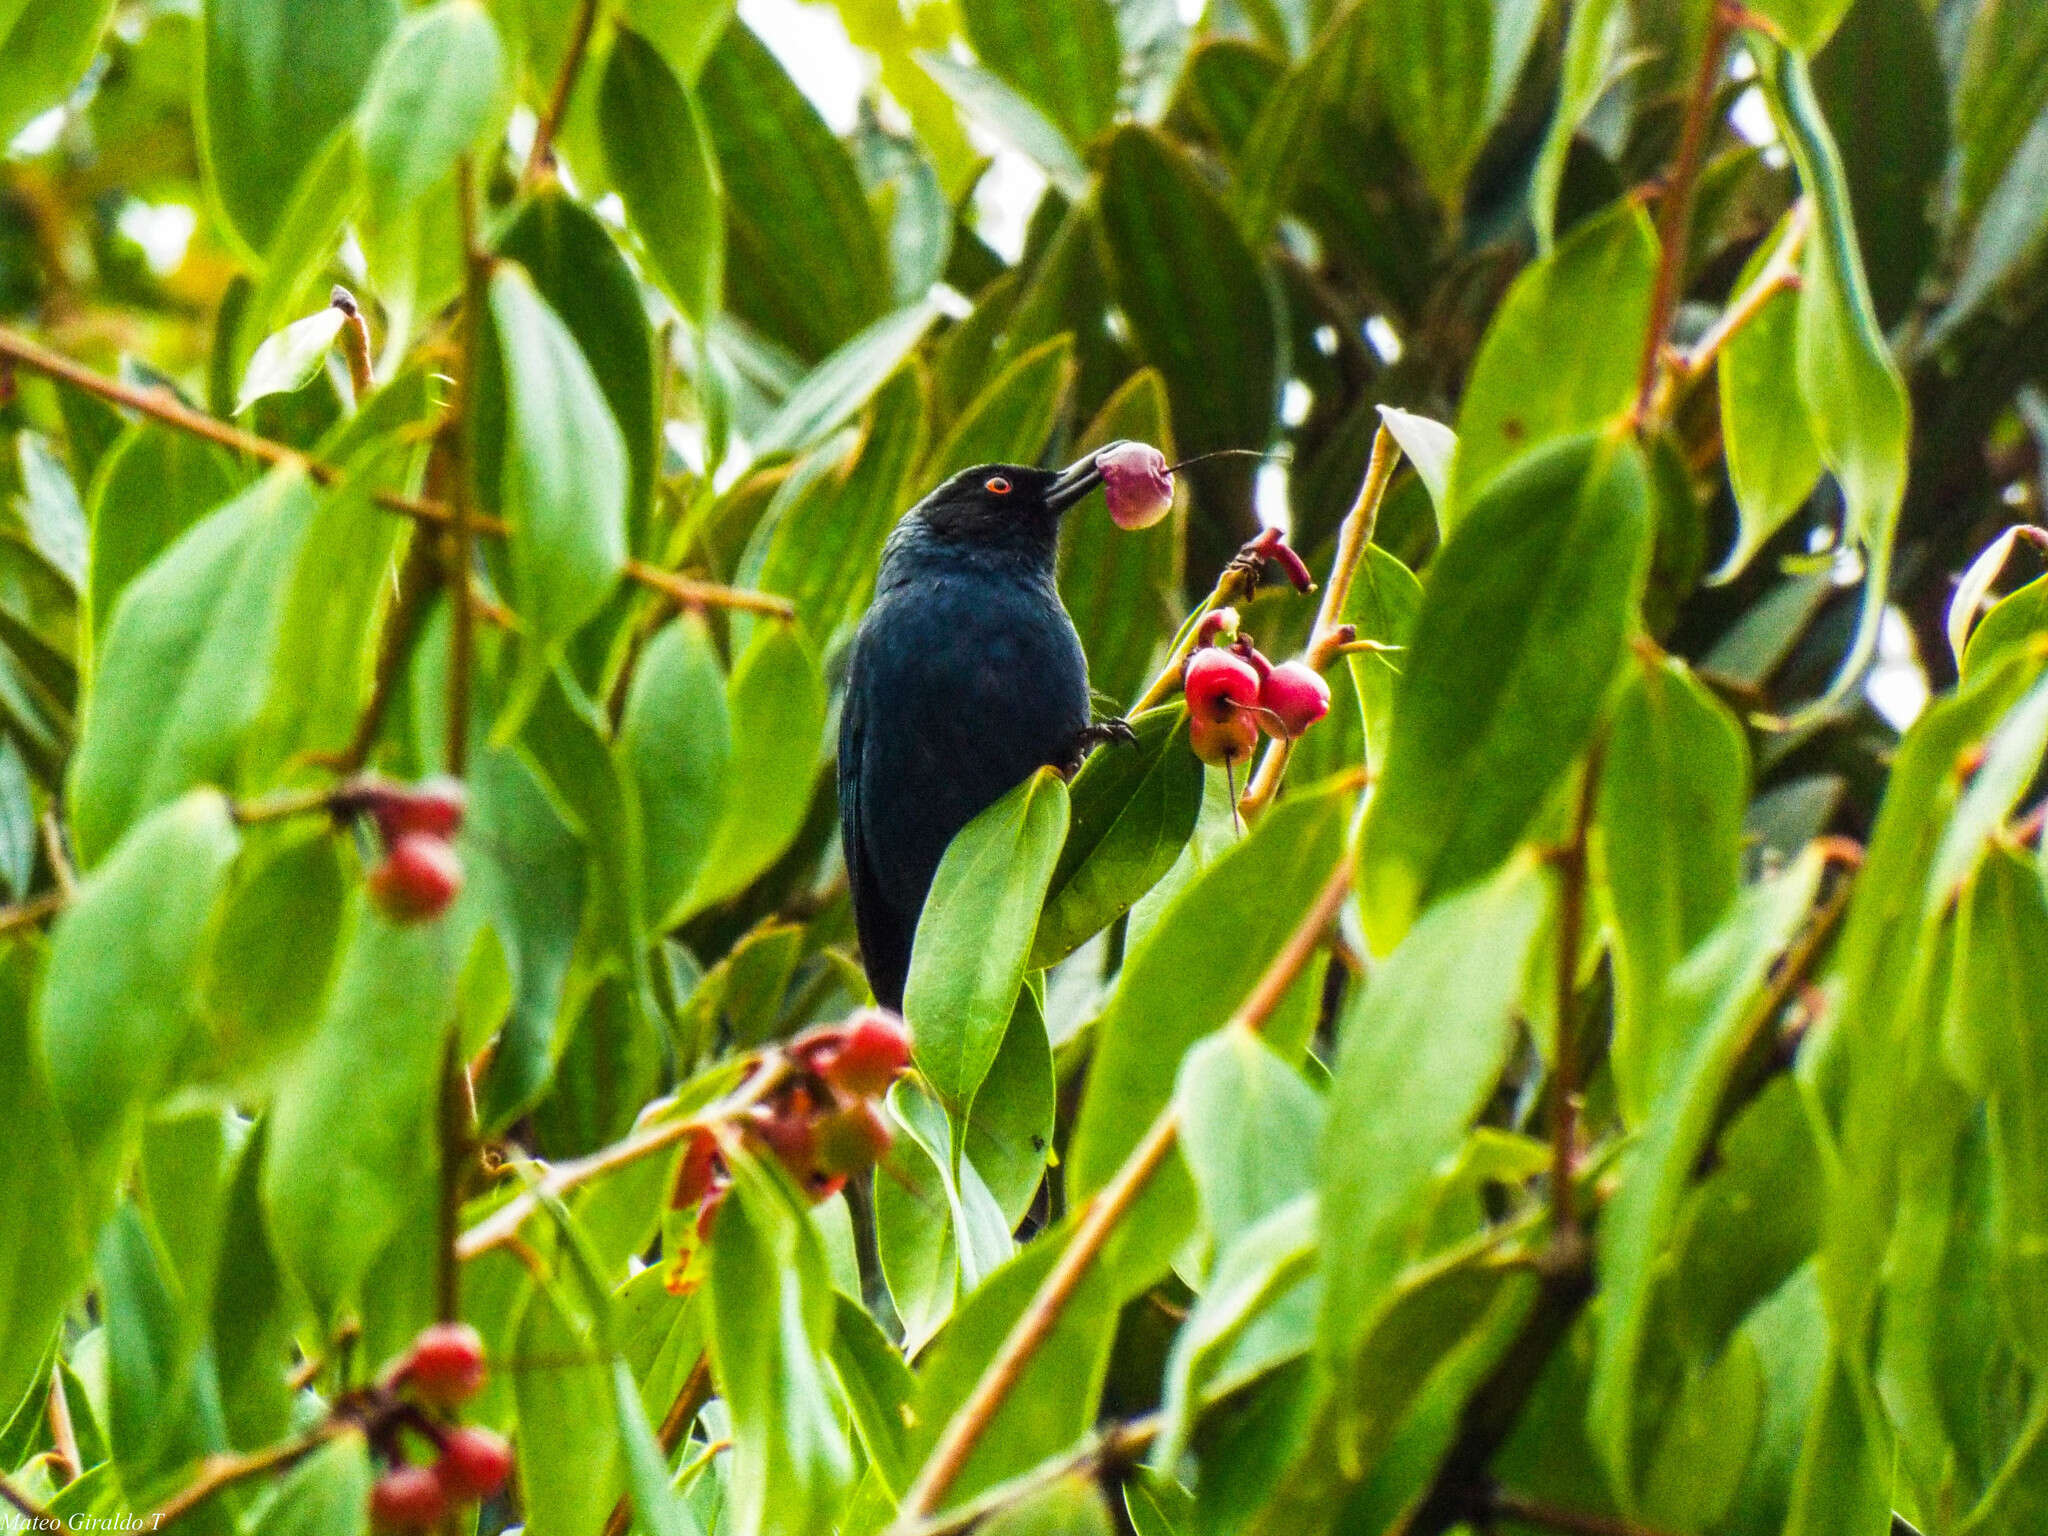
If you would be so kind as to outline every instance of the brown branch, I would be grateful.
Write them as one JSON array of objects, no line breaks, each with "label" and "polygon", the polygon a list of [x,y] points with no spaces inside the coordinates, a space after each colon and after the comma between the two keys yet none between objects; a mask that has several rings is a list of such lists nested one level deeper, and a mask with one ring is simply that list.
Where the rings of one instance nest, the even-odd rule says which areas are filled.
[{"label": "brown branch", "polygon": [[438,1318],[446,1323],[460,1319],[460,1261],[461,1211],[475,1154],[473,1092],[462,1054],[458,1028],[450,1027],[445,1045],[439,1085],[438,1136],[440,1157],[437,1220],[436,1297]]},{"label": "brown branch", "polygon": [[[658,1429],[657,1440],[665,1460],[674,1454],[688,1428],[711,1396],[711,1380],[708,1354],[701,1353]],[[630,1527],[633,1512],[629,1495],[622,1495],[611,1512],[603,1531],[603,1536],[624,1536]]]},{"label": "brown branch", "polygon": [[33,925],[61,910],[67,904],[67,898],[62,891],[51,891],[9,907],[0,908],[0,935],[19,928]]},{"label": "brown branch", "polygon": [[[1385,491],[1402,453],[1384,420],[1375,434],[1368,465],[1357,497],[1340,530],[1338,544],[1305,657],[1307,664],[1319,672],[1326,670],[1356,636],[1343,622],[1343,612],[1358,568],[1373,537]],[[1238,805],[1238,813],[1247,821],[1255,820],[1276,795],[1294,746],[1292,737],[1276,737],[1268,745]]]},{"label": "brown branch", "polygon": [[1554,1241],[1568,1243],[1577,1239],[1579,1226],[1575,1203],[1575,1174],[1578,1107],[1577,973],[1588,880],[1588,845],[1603,757],[1600,744],[1590,750],[1582,773],[1571,837],[1552,855],[1561,880],[1557,939],[1555,1064],[1550,1099],[1552,1152],[1551,1193],[1554,1216]]},{"label": "brown branch", "polygon": [[1659,257],[1652,294],[1651,311],[1642,349],[1634,414],[1638,424],[1651,418],[1663,349],[1680,297],[1695,185],[1702,164],[1725,53],[1736,26],[1736,16],[1727,4],[1714,4],[1690,93],[1674,162],[1660,202],[1658,227]]},{"label": "brown branch", "polygon": [[629,559],[624,570],[629,578],[668,597],[680,606],[695,609],[715,608],[756,613],[783,620],[794,619],[796,611],[793,601],[778,595],[684,577],[636,559]]},{"label": "brown branch", "polygon": [[47,1399],[47,1413],[60,1485],[76,1479],[85,1469],[63,1380],[63,1364],[53,1364]]},{"label": "brown branch", "polygon": [[522,180],[528,186],[536,184],[553,165],[553,146],[586,56],[597,16],[597,0],[582,0],[573,21],[561,67],[553,84],[548,102],[538,121]]},{"label": "brown branch", "polygon": [[1712,327],[1690,348],[1673,358],[1670,365],[1673,387],[1682,388],[1703,374],[1734,336],[1754,320],[1776,295],[1799,286],[1799,261],[1811,227],[1811,201],[1803,197],[1794,203],[1784,234],[1768,261],[1744,291],[1735,297]]},{"label": "brown branch", "polygon": [[945,1513],[911,1527],[905,1536],[957,1536],[1070,1477],[1094,1478],[1135,1465],[1159,1434],[1164,1422],[1160,1415],[1153,1414],[1099,1431],[1078,1451],[1051,1460],[1001,1484]]},{"label": "brown branch", "polygon": [[[1087,1199],[1072,1237],[962,1405],[942,1431],[934,1449],[901,1503],[895,1530],[905,1536],[933,1513],[959,1476],[974,1449],[1082,1283],[1089,1268],[1175,1146],[1178,1130],[1176,1109],[1169,1102],[1108,1183]],[[1310,958],[1350,892],[1353,857],[1347,852],[1337,863],[1312,906],[1226,1028],[1260,1031]]]},{"label": "brown branch", "polygon": [[67,900],[75,896],[77,888],[76,871],[65,843],[62,825],[57,807],[53,804],[45,810],[39,822],[41,840],[58,892]]},{"label": "brown branch", "polygon": [[374,388],[368,327],[358,302],[347,288],[336,284],[330,292],[330,305],[345,317],[339,340],[349,372],[355,403],[359,409]]},{"label": "brown branch", "polygon": [[471,410],[478,393],[478,371],[481,365],[483,312],[490,278],[490,257],[478,242],[474,160],[465,154],[458,165],[457,193],[465,274],[461,326],[462,363],[448,415],[441,429],[439,445],[447,460],[446,486],[452,515],[447,536],[444,583],[450,595],[452,613],[445,753],[447,772],[460,779],[466,771],[474,648],[475,613],[470,579],[474,558],[474,509],[472,505],[470,456]]},{"label": "brown branch", "polygon": [[154,1532],[167,1529],[225,1488],[272,1471],[285,1469],[307,1456],[346,1427],[348,1421],[330,1418],[305,1434],[255,1453],[214,1455],[201,1462],[197,1477],[145,1520],[142,1528]]}]

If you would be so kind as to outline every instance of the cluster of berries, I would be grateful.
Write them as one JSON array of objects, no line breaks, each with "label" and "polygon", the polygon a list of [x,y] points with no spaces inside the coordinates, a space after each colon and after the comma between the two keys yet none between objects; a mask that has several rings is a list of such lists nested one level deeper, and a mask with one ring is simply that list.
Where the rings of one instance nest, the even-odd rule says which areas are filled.
[{"label": "cluster of berries", "polygon": [[[384,1384],[391,1404],[371,1430],[372,1443],[387,1465],[371,1490],[370,1514],[377,1527],[391,1531],[419,1531],[437,1528],[453,1508],[495,1495],[507,1483],[513,1464],[510,1448],[502,1438],[486,1429],[444,1423],[440,1417],[474,1398],[485,1382],[486,1368],[481,1338],[468,1324],[442,1323],[425,1329]],[[406,1459],[407,1432],[434,1447],[432,1464],[417,1464]]]},{"label": "cluster of berries", "polygon": [[[837,1194],[848,1177],[869,1167],[887,1151],[892,1134],[877,1101],[910,1063],[912,1041],[902,1019],[883,1009],[866,1009],[839,1023],[814,1027],[790,1041],[783,1052],[791,1070],[775,1091],[740,1117],[736,1128],[750,1141],[773,1154],[815,1201]],[[698,1240],[707,1240],[730,1182],[715,1133],[707,1127],[695,1131],[681,1160],[671,1198],[674,1210],[696,1207]]]},{"label": "cluster of berries", "polygon": [[1204,615],[1183,671],[1183,688],[1190,719],[1190,740],[1193,751],[1205,764],[1232,767],[1250,758],[1261,727],[1277,738],[1295,739],[1329,712],[1330,688],[1316,670],[1300,659],[1273,665],[1238,628],[1239,617],[1235,609],[1222,608]]},{"label": "cluster of berries", "polygon": [[466,791],[459,780],[439,775],[408,786],[369,776],[351,781],[332,797],[331,806],[338,819],[366,818],[372,825],[384,854],[366,880],[370,896],[379,910],[396,923],[413,923],[439,916],[462,890],[463,870],[452,841],[462,824],[466,808]]}]

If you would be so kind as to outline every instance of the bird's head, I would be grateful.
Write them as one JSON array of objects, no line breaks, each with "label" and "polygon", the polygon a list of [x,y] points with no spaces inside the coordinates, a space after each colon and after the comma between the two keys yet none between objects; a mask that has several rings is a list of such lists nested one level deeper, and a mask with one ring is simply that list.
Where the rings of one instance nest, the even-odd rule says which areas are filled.
[{"label": "bird's head", "polygon": [[1103,471],[1097,460],[1117,444],[1109,444],[1058,470],[1007,464],[986,464],[959,472],[930,493],[916,509],[926,527],[944,539],[993,544],[1047,542],[1056,535],[1059,518],[1103,483]]}]

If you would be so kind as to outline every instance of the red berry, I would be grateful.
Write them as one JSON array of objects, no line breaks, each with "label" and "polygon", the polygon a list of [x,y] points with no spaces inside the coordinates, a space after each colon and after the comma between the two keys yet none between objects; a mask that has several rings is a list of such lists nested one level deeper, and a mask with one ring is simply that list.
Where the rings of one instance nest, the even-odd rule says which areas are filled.
[{"label": "red berry", "polygon": [[1235,766],[1247,760],[1255,749],[1258,737],[1257,716],[1252,710],[1243,710],[1223,720],[1206,719],[1199,714],[1190,715],[1190,746],[1197,758],[1212,766]]},{"label": "red berry", "polygon": [[447,840],[460,831],[466,810],[467,792],[462,782],[444,774],[426,779],[408,788],[393,787],[372,805],[372,811],[387,842],[392,842],[407,833],[420,832]]},{"label": "red berry", "polygon": [[1259,703],[1264,715],[1261,720],[1273,734],[1290,738],[1298,737],[1328,713],[1331,695],[1328,685],[1316,671],[1302,661],[1289,661],[1272,668],[1260,688]]},{"label": "red berry", "polygon": [[473,1427],[459,1427],[447,1432],[442,1441],[440,1459],[436,1469],[444,1489],[458,1502],[469,1502],[490,1497],[504,1486],[510,1475],[513,1463],[511,1450],[503,1438],[487,1430]]},{"label": "red berry", "polygon": [[423,1330],[416,1339],[409,1356],[399,1370],[399,1380],[411,1388],[418,1397],[437,1406],[452,1407],[472,1399],[483,1386],[487,1372],[482,1339],[474,1328],[464,1323],[438,1323]]},{"label": "red berry", "polygon": [[837,1048],[819,1056],[813,1068],[834,1088],[845,1094],[863,1097],[883,1093],[909,1065],[912,1053],[911,1036],[900,1017],[878,1008],[855,1014],[843,1027]]},{"label": "red berry", "polygon": [[444,911],[463,887],[463,869],[453,847],[442,837],[412,831],[393,841],[385,857],[372,871],[368,880],[369,895],[380,911],[397,923],[409,923],[435,917]]},{"label": "red berry", "polygon": [[1256,705],[1259,691],[1259,675],[1250,663],[1226,649],[1206,648],[1195,651],[1190,657],[1184,670],[1184,690],[1191,718],[1199,722],[1223,722],[1232,720]]},{"label": "red berry", "polygon": [[860,1172],[875,1163],[889,1148],[894,1134],[870,1098],[858,1098],[820,1119],[815,1132],[817,1166],[828,1174],[844,1176]]},{"label": "red berry", "polygon": [[1133,531],[1150,527],[1165,518],[1172,508],[1174,486],[1164,457],[1156,448],[1142,443],[1125,441],[1113,444],[1096,454],[1096,465],[1103,478],[1106,502],[1111,517],[1118,527]]},{"label": "red berry", "polygon": [[438,1526],[447,1514],[450,1501],[441,1477],[435,1469],[400,1464],[385,1472],[373,1486],[370,1503],[371,1518],[377,1526],[392,1530],[425,1530]]},{"label": "red berry", "polygon": [[810,1093],[800,1086],[788,1091],[775,1101],[754,1107],[746,1118],[746,1127],[772,1151],[788,1172],[800,1183],[807,1182],[816,1165],[816,1149],[813,1125],[815,1109]]}]

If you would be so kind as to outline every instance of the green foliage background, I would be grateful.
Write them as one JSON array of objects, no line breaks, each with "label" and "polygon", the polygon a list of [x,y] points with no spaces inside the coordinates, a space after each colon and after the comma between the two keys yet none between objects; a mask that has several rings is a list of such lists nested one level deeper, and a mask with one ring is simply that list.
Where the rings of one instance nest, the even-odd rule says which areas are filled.
[{"label": "green foliage background", "polygon": [[[874,79],[852,134],[836,135],[757,34],[713,0],[0,0],[0,481],[0,1468],[18,1508],[145,1516],[224,1468],[249,1472],[178,1519],[193,1530],[351,1536],[364,1528],[370,1452],[325,1416],[451,1307],[483,1330],[495,1375],[472,1415],[515,1439],[517,1487],[475,1517],[488,1532],[1359,1532],[2012,1533],[2048,1526],[2048,901],[2038,844],[2048,705],[2048,585],[2006,574],[2034,556],[2048,432],[2048,6],[1990,0],[1213,0],[1194,23],[1165,0],[837,0]],[[1276,802],[1242,829],[1168,706],[1069,784],[1036,779],[962,834],[922,927],[908,1001],[919,1066],[889,1097],[897,1144],[873,1177],[814,1209],[775,1165],[742,1158],[712,1241],[679,1273],[691,1213],[667,1211],[677,1124],[716,1108],[778,1040],[862,1003],[828,760],[842,657],[894,518],[938,478],[982,460],[1061,461],[1115,437],[1280,454],[1293,542],[1328,581],[1374,443],[1405,451],[1339,612],[1362,636]],[[1248,460],[1190,469],[1175,517],[1126,536],[1091,506],[1067,518],[1059,578],[1109,711],[1144,695],[1191,606],[1257,524]],[[365,841],[276,809],[365,764],[407,779],[459,764],[469,784],[465,894],[444,918],[398,928],[364,900]],[[996,144],[1045,177],[1015,260],[981,237],[975,187]],[[1307,644],[1315,603],[1276,587],[1240,606],[1272,656]],[[1861,686],[1878,653],[1935,694],[1904,735]],[[368,314],[374,381],[351,382],[337,281]],[[1026,1314],[1046,1325],[1014,1378],[987,1373]],[[299,1445],[270,1470],[221,1458]]]}]

